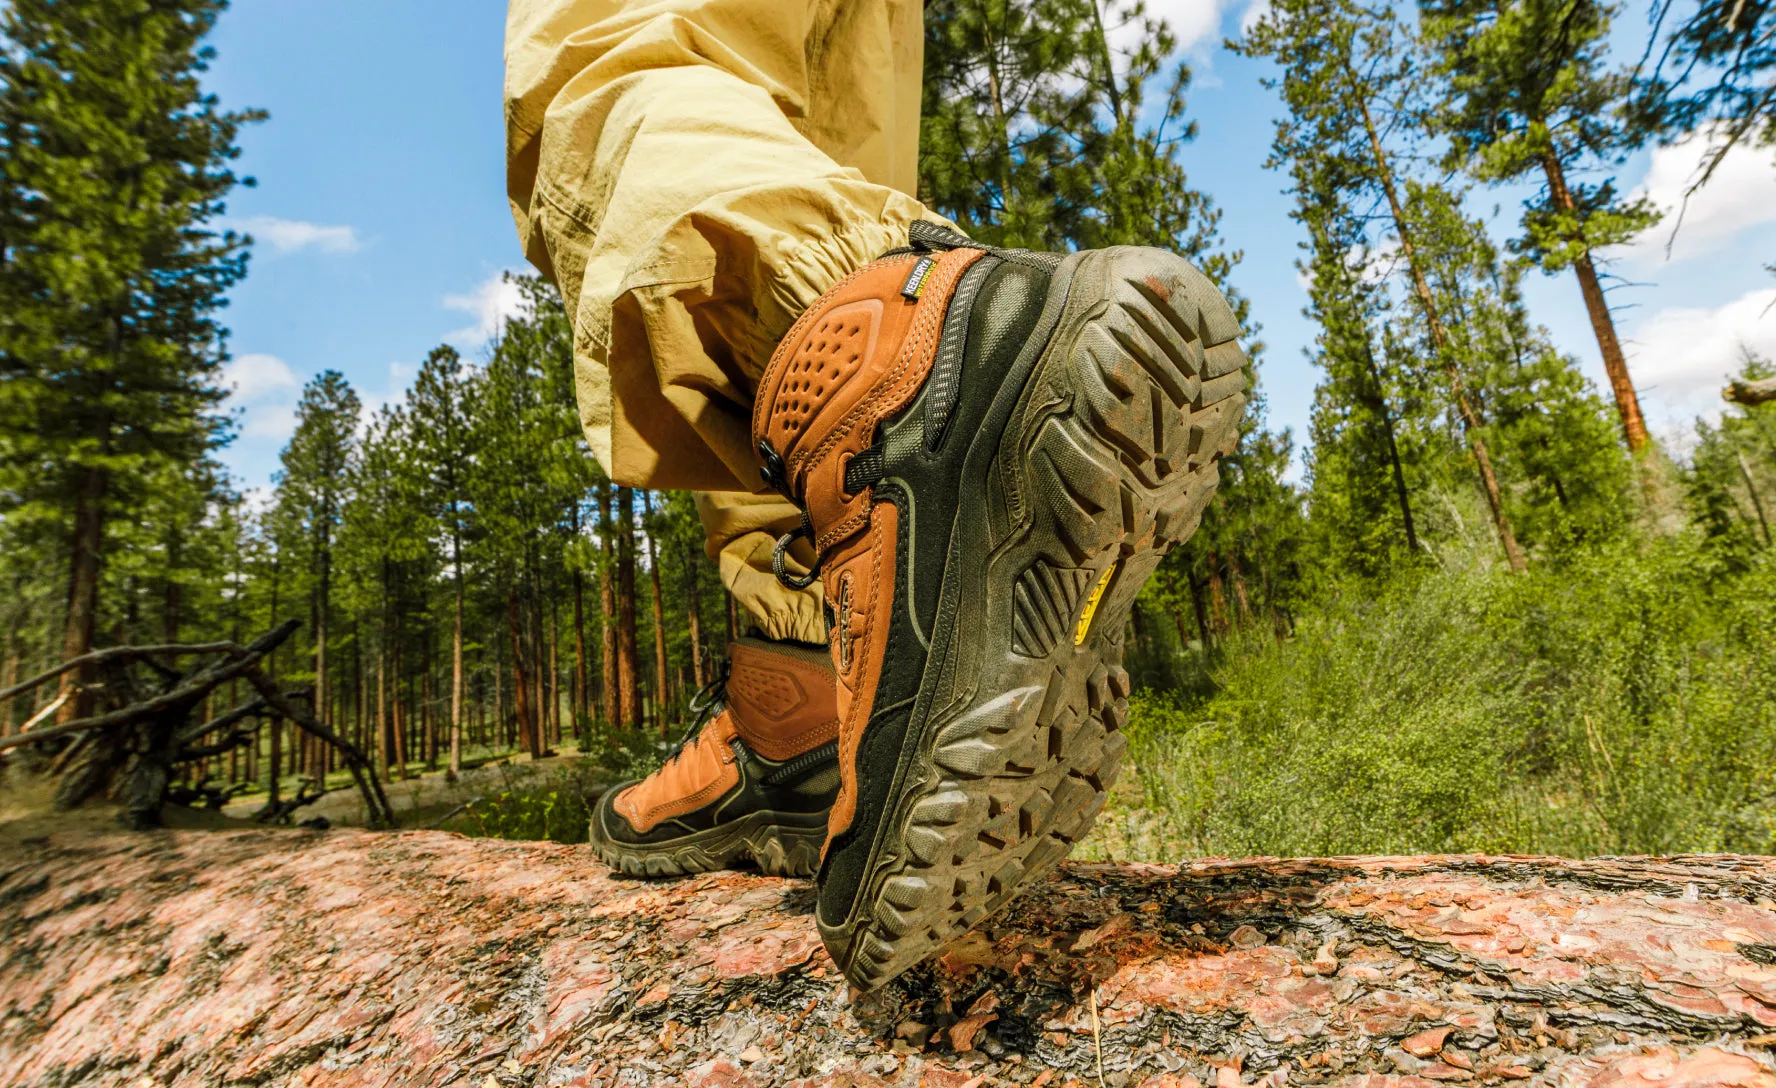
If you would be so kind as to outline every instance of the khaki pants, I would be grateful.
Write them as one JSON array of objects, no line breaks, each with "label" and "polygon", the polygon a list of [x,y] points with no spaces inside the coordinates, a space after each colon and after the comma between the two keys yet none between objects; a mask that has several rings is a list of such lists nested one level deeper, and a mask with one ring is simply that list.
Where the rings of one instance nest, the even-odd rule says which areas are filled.
[{"label": "khaki pants", "polygon": [[527,258],[559,285],[573,319],[578,407],[592,451],[615,481],[636,487],[693,489],[723,581],[770,637],[825,642],[819,585],[799,594],[781,587],[769,570],[774,538],[800,523],[795,507],[773,494],[762,495],[749,431],[754,393],[774,346],[800,313],[839,278],[905,240],[910,221],[930,217],[914,198],[922,51],[921,0],[511,0],[508,16],[506,106],[508,181],[513,214]]}]

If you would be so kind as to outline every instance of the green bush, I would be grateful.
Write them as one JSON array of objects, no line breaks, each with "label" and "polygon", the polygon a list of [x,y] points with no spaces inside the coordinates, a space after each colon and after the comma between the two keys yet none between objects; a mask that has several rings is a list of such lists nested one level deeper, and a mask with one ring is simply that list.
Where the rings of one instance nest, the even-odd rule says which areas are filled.
[{"label": "green bush", "polygon": [[1747,566],[1723,564],[1693,536],[1611,545],[1517,577],[1503,571],[1415,574],[1363,595],[1349,593],[1301,623],[1294,639],[1279,643],[1263,635],[1224,650],[1206,697],[1139,694],[1131,716],[1131,749],[1149,796],[1182,852],[1304,854],[1464,851],[1591,854],[1776,849],[1776,562],[1767,550]]}]

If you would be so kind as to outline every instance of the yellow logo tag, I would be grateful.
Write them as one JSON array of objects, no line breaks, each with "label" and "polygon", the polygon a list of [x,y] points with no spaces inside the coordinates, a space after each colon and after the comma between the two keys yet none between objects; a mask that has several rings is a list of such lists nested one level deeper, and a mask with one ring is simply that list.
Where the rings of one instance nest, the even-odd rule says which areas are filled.
[{"label": "yellow logo tag", "polygon": [[1110,580],[1118,567],[1119,563],[1112,563],[1100,576],[1088,597],[1082,613],[1076,627],[1074,639],[1075,646],[1082,644],[1089,632],[1092,619]]}]

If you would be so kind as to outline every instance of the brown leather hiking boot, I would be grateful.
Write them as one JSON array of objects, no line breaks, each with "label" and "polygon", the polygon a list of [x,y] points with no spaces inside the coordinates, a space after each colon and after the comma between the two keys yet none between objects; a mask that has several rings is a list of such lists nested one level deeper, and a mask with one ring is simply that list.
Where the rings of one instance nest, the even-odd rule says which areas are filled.
[{"label": "brown leather hiking boot", "polygon": [[[1023,883],[1055,866],[1088,831],[1121,760],[1128,680],[1121,664],[1126,614],[1159,558],[1194,531],[1218,481],[1217,460],[1236,443],[1246,381],[1237,320],[1223,296],[1184,259],[1160,250],[1126,247],[1059,255],[988,249],[934,224],[917,223],[907,249],[890,253],[839,283],[802,316],[777,349],[763,379],[752,422],[766,480],[804,507],[804,527],[778,544],[778,576],[791,586],[822,577],[838,686],[840,788],[821,865],[817,920],[827,947],[853,984],[872,989],[938,950],[1010,900]],[[801,576],[789,569],[787,549],[800,536],[813,540],[817,571]]]},{"label": "brown leather hiking boot", "polygon": [[592,813],[588,839],[606,863],[631,876],[673,876],[727,867],[749,857],[765,872],[777,875],[812,875],[826,831],[828,812],[838,788],[836,694],[828,656],[819,649],[743,637],[730,644],[727,674],[705,705],[710,715],[660,769],[641,781],[622,784],[606,793]]}]

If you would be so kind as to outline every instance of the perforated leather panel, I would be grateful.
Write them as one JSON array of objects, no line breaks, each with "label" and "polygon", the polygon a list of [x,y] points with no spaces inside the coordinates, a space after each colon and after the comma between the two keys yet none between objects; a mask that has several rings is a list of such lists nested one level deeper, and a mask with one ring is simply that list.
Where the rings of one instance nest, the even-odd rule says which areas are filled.
[{"label": "perforated leather panel", "polygon": [[872,352],[881,320],[882,302],[870,298],[839,307],[823,315],[808,331],[786,366],[767,426],[768,435],[778,449],[786,449],[837,391],[857,374]]}]

